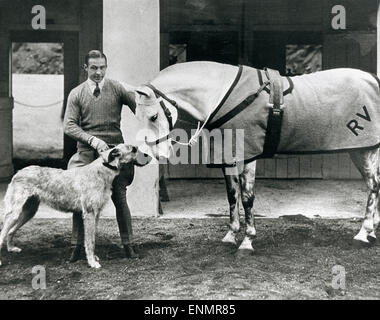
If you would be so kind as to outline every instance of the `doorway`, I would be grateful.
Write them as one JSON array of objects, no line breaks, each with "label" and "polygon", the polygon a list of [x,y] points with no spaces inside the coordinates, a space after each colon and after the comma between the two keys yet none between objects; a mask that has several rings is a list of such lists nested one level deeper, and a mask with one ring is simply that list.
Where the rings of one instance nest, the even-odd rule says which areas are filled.
[{"label": "doorway", "polygon": [[11,52],[12,70],[11,92],[14,98],[13,123],[13,161],[16,170],[26,165],[35,164],[64,168],[69,158],[76,150],[76,144],[63,134],[63,125],[62,118],[69,92],[79,83],[78,38],[77,32],[61,32],[15,31],[11,33],[12,48]]},{"label": "doorway", "polygon": [[63,159],[63,129],[60,115],[63,103],[64,89],[64,70],[63,43],[32,43],[12,42],[12,95],[14,99],[13,120],[13,158],[29,160],[34,159]]}]

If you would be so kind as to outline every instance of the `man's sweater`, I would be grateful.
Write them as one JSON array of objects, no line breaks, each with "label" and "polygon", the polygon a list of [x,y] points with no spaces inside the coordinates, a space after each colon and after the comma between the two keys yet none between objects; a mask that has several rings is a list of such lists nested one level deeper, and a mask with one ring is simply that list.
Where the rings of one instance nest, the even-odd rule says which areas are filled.
[{"label": "man's sweater", "polygon": [[93,95],[87,82],[84,82],[72,90],[69,95],[64,120],[64,133],[78,141],[78,151],[89,149],[88,140],[92,135],[102,140],[109,144],[116,144],[123,143],[123,137],[120,129],[121,113],[122,104],[128,105],[131,110],[135,113],[135,97],[133,92],[128,92],[119,82],[106,78],[100,94],[97,98]]}]

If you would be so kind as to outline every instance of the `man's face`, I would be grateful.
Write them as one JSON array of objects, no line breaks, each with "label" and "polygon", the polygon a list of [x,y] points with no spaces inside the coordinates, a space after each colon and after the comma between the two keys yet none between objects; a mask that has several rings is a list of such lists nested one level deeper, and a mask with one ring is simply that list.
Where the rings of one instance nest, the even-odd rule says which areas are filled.
[{"label": "man's face", "polygon": [[107,66],[105,58],[90,58],[88,62],[88,66],[85,65],[85,69],[88,74],[88,77],[93,81],[98,83],[101,82],[104,77],[106,72]]}]

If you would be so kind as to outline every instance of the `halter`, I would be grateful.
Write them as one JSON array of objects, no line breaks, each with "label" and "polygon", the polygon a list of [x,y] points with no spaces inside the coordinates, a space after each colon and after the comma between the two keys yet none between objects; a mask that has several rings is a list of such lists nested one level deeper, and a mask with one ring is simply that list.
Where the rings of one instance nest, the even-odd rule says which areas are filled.
[{"label": "halter", "polygon": [[[167,135],[160,138],[154,141],[147,141],[146,136],[145,139],[145,143],[149,146],[157,145],[158,144],[162,142],[167,141],[174,127],[172,116],[171,112],[170,111],[165,105],[163,101],[161,99],[160,104],[161,108],[162,108],[167,119],[169,124],[169,132]],[[177,102],[167,97],[166,95],[151,84],[147,84],[146,86],[153,90],[157,98],[160,97],[168,102],[175,107],[178,111],[179,107]],[[174,140],[174,142],[179,144],[188,146],[189,145],[191,146],[196,143],[198,137],[207,121],[206,121],[202,127],[201,129],[200,126],[200,122],[198,122],[198,126],[196,131],[195,133],[191,138],[188,143],[182,143],[178,141]]]},{"label": "halter", "polygon": [[[151,142],[147,141],[146,136],[145,139],[145,143],[149,146],[157,145],[158,144],[164,141],[167,141],[174,126],[171,112],[170,111],[165,105],[163,101],[161,99],[160,104],[160,105],[168,121],[169,125],[169,132],[167,135],[156,140]],[[177,102],[167,97],[166,95],[156,88],[151,84],[147,84],[146,86],[153,90],[154,94],[155,93],[156,97],[160,97],[164,99],[174,106],[178,111],[178,106]]]},{"label": "halter", "polygon": [[[237,84],[239,80],[244,66],[240,65],[236,76],[232,84],[227,92],[219,104],[214,110],[210,112],[201,127],[199,122],[195,133],[190,139],[188,143],[182,143],[178,141],[174,140],[174,142],[183,145],[188,146],[192,146],[196,143],[199,136],[204,128],[205,127],[210,125],[211,121],[222,106],[233,90]],[[145,136],[145,142],[148,146],[152,146],[168,140],[172,131],[174,126],[171,113],[169,109],[165,105],[161,99],[160,105],[164,112],[169,124],[169,132],[167,135],[160,138],[154,141],[148,142]],[[179,107],[177,102],[167,97],[166,95],[151,84],[147,84],[146,86],[153,90],[157,98],[160,97],[168,102],[175,107],[178,111]],[[255,94],[257,97],[261,91],[265,89],[269,85],[269,81],[263,83]]]}]

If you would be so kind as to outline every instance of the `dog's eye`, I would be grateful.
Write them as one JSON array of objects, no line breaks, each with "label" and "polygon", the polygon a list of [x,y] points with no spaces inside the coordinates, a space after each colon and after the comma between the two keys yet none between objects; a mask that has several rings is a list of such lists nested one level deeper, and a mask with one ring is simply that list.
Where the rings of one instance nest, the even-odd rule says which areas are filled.
[{"label": "dog's eye", "polygon": [[150,116],[150,120],[153,122],[156,121],[158,117],[158,113],[156,114],[151,117]]}]

